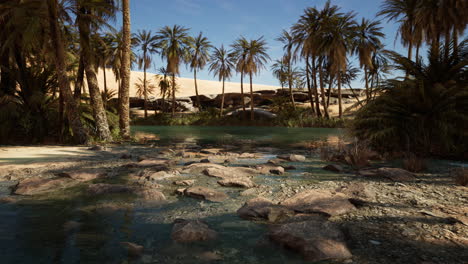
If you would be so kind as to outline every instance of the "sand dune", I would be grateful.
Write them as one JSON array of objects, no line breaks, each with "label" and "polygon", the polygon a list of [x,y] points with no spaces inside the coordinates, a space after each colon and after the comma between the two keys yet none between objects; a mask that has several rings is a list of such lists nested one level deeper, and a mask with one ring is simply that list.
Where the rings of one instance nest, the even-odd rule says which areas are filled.
[{"label": "sand dune", "polygon": [[[216,94],[220,94],[222,89],[222,82],[203,80],[198,80],[198,85],[199,93],[203,95]],[[180,87],[176,94],[177,97],[186,97],[195,95],[194,80],[189,78],[176,78]],[[144,72],[132,71],[131,76],[131,80],[130,97],[136,97],[136,91],[135,84],[139,78],[143,78]],[[107,85],[108,89],[118,91],[118,85],[111,70],[106,70]],[[225,82],[225,93],[240,92],[240,83]],[[253,91],[264,90],[274,90],[281,87],[253,84]],[[100,88],[103,89],[104,85],[104,75],[102,70],[100,70],[98,76]],[[155,75],[156,74],[147,73],[147,79],[151,79],[156,86]],[[246,93],[250,89],[248,83],[244,83],[244,90]],[[159,90],[155,94],[149,95],[159,98]]]}]

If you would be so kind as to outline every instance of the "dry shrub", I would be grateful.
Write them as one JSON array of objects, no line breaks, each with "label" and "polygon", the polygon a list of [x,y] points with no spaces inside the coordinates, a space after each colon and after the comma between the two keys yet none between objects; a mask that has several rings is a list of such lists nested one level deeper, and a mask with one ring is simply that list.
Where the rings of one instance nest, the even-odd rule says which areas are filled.
[{"label": "dry shrub", "polygon": [[370,165],[369,161],[375,154],[375,152],[371,150],[367,144],[365,142],[355,141],[352,145],[345,149],[344,158],[347,164],[356,169],[358,169],[369,166]]},{"label": "dry shrub", "polygon": [[425,171],[427,168],[427,164],[426,160],[415,155],[413,154],[409,154],[403,161],[403,168],[411,172],[417,173]]},{"label": "dry shrub", "polygon": [[463,186],[468,186],[468,169],[464,167],[460,167],[462,168],[458,168],[452,169],[451,174],[454,178],[456,184]]}]

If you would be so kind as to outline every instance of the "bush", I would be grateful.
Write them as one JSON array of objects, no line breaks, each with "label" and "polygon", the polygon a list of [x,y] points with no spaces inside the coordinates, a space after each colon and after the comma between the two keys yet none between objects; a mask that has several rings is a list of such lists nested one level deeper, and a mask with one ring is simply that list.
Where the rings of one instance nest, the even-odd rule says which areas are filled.
[{"label": "bush", "polygon": [[411,172],[417,173],[425,171],[427,168],[427,163],[425,159],[419,157],[414,154],[409,154],[403,161],[403,168]]}]

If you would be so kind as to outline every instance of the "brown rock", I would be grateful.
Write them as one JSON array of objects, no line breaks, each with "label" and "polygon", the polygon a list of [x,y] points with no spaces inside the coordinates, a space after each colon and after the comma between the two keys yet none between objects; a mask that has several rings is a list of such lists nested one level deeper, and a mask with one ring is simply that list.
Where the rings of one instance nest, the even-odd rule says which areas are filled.
[{"label": "brown rock", "polygon": [[295,214],[294,212],[285,207],[273,204],[270,200],[261,197],[257,197],[248,201],[239,209],[238,209],[237,213],[241,218],[249,220],[266,220],[270,222],[277,222],[281,220],[287,219]]},{"label": "brown rock", "polygon": [[189,196],[194,198],[203,199],[214,202],[221,202],[228,198],[228,196],[224,193],[208,188],[204,187],[203,187],[190,187],[185,190],[185,195]]},{"label": "brown rock", "polygon": [[60,177],[45,179],[46,178],[32,177],[34,178],[29,178],[22,181],[16,186],[14,193],[20,195],[32,195],[44,193],[54,191],[72,186],[77,182],[69,178]]},{"label": "brown rock", "polygon": [[352,255],[345,242],[344,236],[340,229],[334,224],[321,218],[316,218],[301,222],[294,222],[272,227],[268,235],[271,240],[285,247],[300,253],[307,261],[316,262],[326,260],[341,260],[351,258]]},{"label": "brown rock", "polygon": [[342,186],[336,189],[336,191],[344,194],[348,196],[349,197],[360,198],[364,198],[366,199],[375,197],[375,193],[368,188],[364,183],[349,183],[348,185]]},{"label": "brown rock", "polygon": [[230,187],[234,187],[251,188],[256,186],[256,184],[248,178],[229,178],[222,180],[218,181],[218,184],[222,185],[220,186]]},{"label": "brown rock", "polygon": [[309,213],[323,213],[332,216],[343,214],[355,209],[354,205],[349,202],[348,197],[341,193],[337,193],[327,190],[310,190],[299,193],[288,199],[280,204],[298,212]]},{"label": "brown rock", "polygon": [[142,199],[153,202],[162,202],[166,201],[166,198],[163,193],[154,189],[146,188],[144,188],[139,190],[138,189],[137,193]]},{"label": "brown rock", "polygon": [[198,220],[189,220],[177,219],[174,223],[172,231],[171,238],[175,241],[181,243],[189,243],[199,241],[204,241],[213,240],[217,238],[217,232],[209,228],[208,225]]},{"label": "brown rock", "polygon": [[144,248],[143,246],[134,243],[128,242],[120,242],[121,246],[125,248],[130,256],[133,257],[139,257],[143,254]]},{"label": "brown rock", "polygon": [[192,186],[195,182],[195,180],[182,180],[178,181],[174,181],[173,183],[174,185],[183,186]]},{"label": "brown rock", "polygon": [[408,181],[412,181],[416,179],[415,175],[412,173],[403,169],[397,168],[380,168],[376,170],[380,175],[393,181],[403,182]]},{"label": "brown rock", "polygon": [[339,165],[334,164],[330,164],[323,167],[324,170],[340,173],[344,171],[343,167]]},{"label": "brown rock", "polygon": [[287,155],[281,155],[277,156],[277,158],[293,162],[302,162],[306,160],[305,156],[301,155],[294,154],[291,154]]}]

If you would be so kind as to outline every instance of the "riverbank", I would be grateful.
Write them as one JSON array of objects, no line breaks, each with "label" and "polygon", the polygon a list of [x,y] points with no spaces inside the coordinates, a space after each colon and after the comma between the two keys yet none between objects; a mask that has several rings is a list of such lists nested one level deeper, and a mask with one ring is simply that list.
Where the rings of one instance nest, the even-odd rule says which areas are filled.
[{"label": "riverbank", "polygon": [[[279,237],[289,237],[296,241],[308,233],[325,240],[328,236],[313,228],[317,225],[342,235],[333,243],[333,248],[345,246],[352,256],[343,255],[345,263],[463,263],[467,257],[465,248],[468,244],[466,209],[467,202],[466,187],[455,185],[449,168],[460,166],[455,163],[436,161],[429,163],[429,168],[424,173],[397,173],[399,178],[374,170],[383,167],[398,167],[398,163],[376,161],[364,170],[355,170],[343,164],[321,161],[320,145],[288,141],[283,144],[265,146],[257,140],[232,145],[230,141],[220,143],[221,137],[208,142],[200,138],[166,141],[164,132],[159,138],[148,144],[111,145],[99,148],[44,146],[40,147],[3,147],[0,152],[1,196],[0,215],[10,215],[0,226],[0,246],[18,244],[3,255],[8,263],[27,262],[28,258],[46,262],[56,257],[52,250],[68,253],[62,257],[70,261],[89,259],[120,262],[132,255],[137,263],[204,263],[217,260],[228,263],[305,263],[304,258],[315,258],[305,248],[318,242],[304,237],[303,244],[294,244]],[[183,243],[175,240],[187,238],[182,231],[174,235],[175,230],[185,223],[180,220],[202,220],[206,226],[191,222],[190,227],[198,239],[205,234],[217,234],[206,241]],[[291,246],[295,250],[282,249],[281,244]],[[323,169],[326,165],[335,165],[327,170]],[[320,204],[327,200],[325,208]],[[41,236],[41,243],[35,242]],[[17,195],[9,195],[11,190]]]}]

